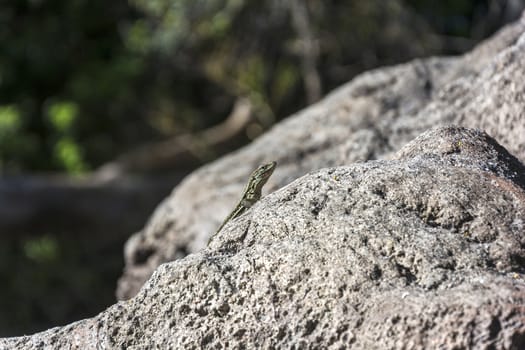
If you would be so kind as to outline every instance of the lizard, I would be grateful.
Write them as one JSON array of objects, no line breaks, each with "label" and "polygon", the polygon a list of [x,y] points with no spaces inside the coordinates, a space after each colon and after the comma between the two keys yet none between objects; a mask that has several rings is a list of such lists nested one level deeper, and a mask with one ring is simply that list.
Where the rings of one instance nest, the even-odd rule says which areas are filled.
[{"label": "lizard", "polygon": [[230,214],[226,218],[215,233],[209,238],[208,245],[211,241],[222,229],[228,222],[239,216],[256,203],[261,197],[262,193],[262,189],[272,174],[276,166],[276,162],[272,160],[272,162],[261,165],[250,175],[248,182],[243,192],[241,199]]}]

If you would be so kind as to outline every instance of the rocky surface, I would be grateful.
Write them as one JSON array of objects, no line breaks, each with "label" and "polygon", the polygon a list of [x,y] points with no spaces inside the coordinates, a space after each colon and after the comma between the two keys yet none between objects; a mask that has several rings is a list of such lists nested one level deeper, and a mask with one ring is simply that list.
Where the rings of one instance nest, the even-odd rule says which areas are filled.
[{"label": "rocky surface", "polygon": [[178,259],[192,253],[199,252],[238,200],[250,172],[264,161],[277,160],[278,168],[265,188],[267,192],[272,192],[306,173],[325,167],[348,165],[358,161],[388,159],[405,144],[433,126],[453,124],[485,130],[519,159],[525,162],[525,83],[525,22],[521,21],[509,26],[462,57],[420,59],[406,64],[365,73],[332,93],[322,101],[291,117],[242,150],[202,168],[191,175],[161,204],[145,228],[130,239],[125,248],[126,269],[118,285],[117,295],[122,300],[133,296],[161,263]]},{"label": "rocky surface", "polygon": [[181,348],[278,348],[315,349],[320,348],[395,349],[523,349],[525,345],[525,166],[484,132],[452,126],[427,131],[386,160],[362,162],[315,171],[266,196],[242,216],[228,223],[207,248],[171,263],[162,264],[134,298],[120,302],[93,318],[31,336],[0,340],[0,348],[34,349],[39,348],[93,349],[98,348]]},{"label": "rocky surface", "polygon": [[[517,22],[465,55],[457,58],[431,58],[365,73],[318,103],[289,118],[249,146],[193,173],[163,202],[144,229],[132,237],[126,247],[126,270],[117,289],[122,300],[95,317],[30,336],[0,339],[0,348],[34,349],[165,348],[281,348],[428,349],[520,349],[525,348],[525,165],[525,22]],[[249,173],[260,163],[275,159],[279,165],[264,190],[268,195],[240,217],[228,223],[207,248],[206,242],[238,199]]]}]

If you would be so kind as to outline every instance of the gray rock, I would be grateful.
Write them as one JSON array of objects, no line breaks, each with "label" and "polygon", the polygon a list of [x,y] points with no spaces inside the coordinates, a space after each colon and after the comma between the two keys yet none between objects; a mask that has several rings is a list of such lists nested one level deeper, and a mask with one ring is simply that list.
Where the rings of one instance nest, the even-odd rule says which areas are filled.
[{"label": "gray rock", "polygon": [[406,64],[365,73],[332,93],[322,101],[285,120],[250,145],[195,172],[176,188],[170,197],[161,204],[145,228],[130,239],[125,248],[126,267],[117,289],[118,299],[126,299],[133,296],[161,263],[178,259],[201,250],[238,200],[249,173],[261,163],[275,159],[279,165],[266,187],[267,192],[275,191],[308,172],[325,167],[348,165],[359,161],[388,159],[405,144],[430,128],[441,125],[454,124],[485,130],[519,159],[525,162],[525,83],[525,22],[520,21],[505,28],[493,37],[462,57],[420,59]]},{"label": "gray rock", "polygon": [[157,348],[274,348],[317,349],[321,348],[386,349],[521,349],[525,347],[525,167],[486,133],[458,127],[442,127],[424,133],[387,160],[369,161],[315,171],[264,197],[243,215],[228,223],[207,248],[171,263],[161,265],[134,298],[120,302],[93,318],[31,336],[0,340],[0,348],[34,349]]}]

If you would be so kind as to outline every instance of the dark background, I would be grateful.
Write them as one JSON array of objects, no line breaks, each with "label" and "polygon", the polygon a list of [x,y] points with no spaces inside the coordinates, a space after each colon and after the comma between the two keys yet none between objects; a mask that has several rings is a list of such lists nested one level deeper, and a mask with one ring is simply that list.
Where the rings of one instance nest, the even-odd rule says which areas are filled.
[{"label": "dark background", "polygon": [[[111,0],[8,0],[0,6],[0,276],[0,336],[22,335],[92,316],[115,302],[114,286],[123,266],[122,246],[128,236],[141,228],[154,207],[187,172],[251,140],[276,122],[314,102],[363,71],[420,57],[460,54],[521,15],[525,0],[389,0],[348,1],[288,0]],[[240,105],[248,108],[250,117],[239,121],[235,119]]]}]

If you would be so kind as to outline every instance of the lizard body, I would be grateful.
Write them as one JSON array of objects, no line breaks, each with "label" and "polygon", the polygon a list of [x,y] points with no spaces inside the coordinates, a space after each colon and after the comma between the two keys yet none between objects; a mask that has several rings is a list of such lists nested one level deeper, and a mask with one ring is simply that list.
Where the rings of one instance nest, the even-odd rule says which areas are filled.
[{"label": "lizard body", "polygon": [[241,199],[233,210],[226,218],[214,235],[210,238],[209,243],[211,240],[229,221],[234,219],[239,216],[256,203],[261,197],[263,187],[273,173],[277,163],[274,161],[269,163],[259,166],[250,176],[247,184],[243,192]]}]

